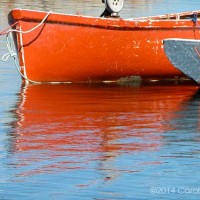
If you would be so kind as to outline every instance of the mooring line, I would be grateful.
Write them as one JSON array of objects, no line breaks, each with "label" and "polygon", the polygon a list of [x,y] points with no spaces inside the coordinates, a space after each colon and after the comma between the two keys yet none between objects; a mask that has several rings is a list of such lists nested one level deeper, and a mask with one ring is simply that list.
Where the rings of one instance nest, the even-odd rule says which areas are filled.
[{"label": "mooring line", "polygon": [[14,23],[4,30],[0,32],[0,36],[5,35],[10,31],[7,30],[10,30],[13,26],[17,25],[18,22],[16,22]]}]

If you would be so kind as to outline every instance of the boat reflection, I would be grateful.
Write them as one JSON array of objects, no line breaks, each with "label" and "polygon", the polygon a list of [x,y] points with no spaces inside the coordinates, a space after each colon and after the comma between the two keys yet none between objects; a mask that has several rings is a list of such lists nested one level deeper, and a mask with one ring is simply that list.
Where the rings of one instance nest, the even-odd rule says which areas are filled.
[{"label": "boat reflection", "polygon": [[[21,175],[25,176],[40,173],[47,173],[59,171],[83,169],[91,162],[99,162],[98,167],[106,173],[105,177],[109,178],[114,178],[117,170],[111,165],[120,155],[127,154],[137,154],[140,152],[146,152],[155,151],[163,145],[163,139],[161,133],[172,129],[168,123],[174,116],[176,112],[182,109],[182,103],[190,99],[196,90],[196,86],[165,86],[161,85],[132,87],[128,86],[106,85],[55,85],[43,84],[41,85],[33,85],[23,86],[20,95],[19,104],[16,109],[17,121],[13,126],[13,131],[15,136],[10,149],[13,154],[20,155],[16,164],[19,167],[24,166],[35,165],[36,169],[32,170],[23,171]],[[153,164],[159,164],[157,161]]]}]

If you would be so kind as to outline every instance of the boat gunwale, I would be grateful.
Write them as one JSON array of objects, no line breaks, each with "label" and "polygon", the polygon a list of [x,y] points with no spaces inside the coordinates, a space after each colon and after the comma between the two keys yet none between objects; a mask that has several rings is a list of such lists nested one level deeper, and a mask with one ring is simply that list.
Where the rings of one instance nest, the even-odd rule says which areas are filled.
[{"label": "boat gunwale", "polygon": [[[117,18],[106,18],[87,16],[80,15],[76,15],[61,13],[54,12],[50,13],[50,17],[49,15],[45,22],[46,23],[63,25],[62,24],[78,26],[82,26],[98,28],[119,30],[123,30],[152,29],[167,29],[172,28],[172,22],[173,24],[173,28],[185,28],[183,29],[191,28],[191,24],[196,28],[200,28],[199,26],[195,26],[195,24],[192,18],[174,19],[165,19],[164,16],[169,16],[173,17],[177,16],[190,16],[196,13],[200,14],[200,10],[198,11],[184,12],[180,13],[172,14],[161,15],[148,17],[142,17],[129,19]],[[49,12],[43,11],[38,11],[34,10],[22,9],[15,8],[9,12],[8,17],[9,24],[12,24],[17,21],[34,22],[36,23],[41,22],[44,17]],[[37,16],[33,15],[32,14],[30,18],[30,13],[37,13]],[[158,24],[162,22],[162,25]],[[163,23],[165,23],[165,27],[164,25]]]}]

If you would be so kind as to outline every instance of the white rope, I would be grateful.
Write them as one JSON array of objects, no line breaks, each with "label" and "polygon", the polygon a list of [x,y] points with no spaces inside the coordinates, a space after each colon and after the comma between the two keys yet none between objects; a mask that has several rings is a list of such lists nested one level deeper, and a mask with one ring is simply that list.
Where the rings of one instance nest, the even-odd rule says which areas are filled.
[{"label": "white rope", "polygon": [[11,45],[11,41],[9,39],[9,34],[10,36],[9,32],[6,36],[6,42],[7,48],[9,52],[3,55],[1,61],[5,62],[10,58],[8,57],[13,57],[17,56],[16,52],[12,49]]},{"label": "white rope", "polygon": [[[33,81],[29,79],[23,74],[22,73],[16,60],[17,60],[17,54],[12,48],[11,39],[11,35],[9,35],[13,32],[15,32],[23,34],[29,33],[35,30],[41,26],[52,12],[53,11],[49,11],[47,14],[40,23],[31,29],[26,31],[24,31],[16,30],[16,29],[8,31],[6,35],[6,43],[8,51],[8,53],[4,54],[0,60],[0,61],[4,62],[8,62],[7,61],[11,56],[14,60],[15,65],[17,69],[17,70],[22,77],[29,82],[36,83],[41,83],[39,82]],[[10,37],[10,41],[9,39]]]},{"label": "white rope", "polygon": [[29,33],[40,27],[52,12],[53,11],[49,11],[40,23],[31,29],[26,31],[22,31],[14,29],[15,30],[10,30],[10,32],[15,32],[25,34]]}]

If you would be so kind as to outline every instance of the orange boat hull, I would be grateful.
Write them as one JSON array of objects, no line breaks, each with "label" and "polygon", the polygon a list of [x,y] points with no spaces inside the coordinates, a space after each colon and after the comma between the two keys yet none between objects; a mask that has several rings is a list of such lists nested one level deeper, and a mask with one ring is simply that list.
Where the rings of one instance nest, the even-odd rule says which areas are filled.
[{"label": "orange boat hull", "polygon": [[[171,64],[164,53],[163,44],[163,39],[173,37],[179,38],[184,36],[184,38],[198,38],[199,34],[199,27],[190,19],[173,19],[179,15],[173,15],[166,20],[164,16],[133,19],[128,20],[117,18],[103,18],[87,17],[54,13],[50,13],[44,24],[30,33],[23,34],[14,32],[14,38],[19,58],[21,73],[29,80],[40,82],[82,82],[99,81],[116,80],[125,77],[139,76],[143,78],[158,78],[158,79],[179,77],[184,75]],[[32,11],[28,10],[14,9],[9,13],[9,24],[17,22],[16,29],[25,31],[31,29],[37,25],[43,20],[47,13],[45,12]],[[186,16],[193,13],[185,13]]]}]

